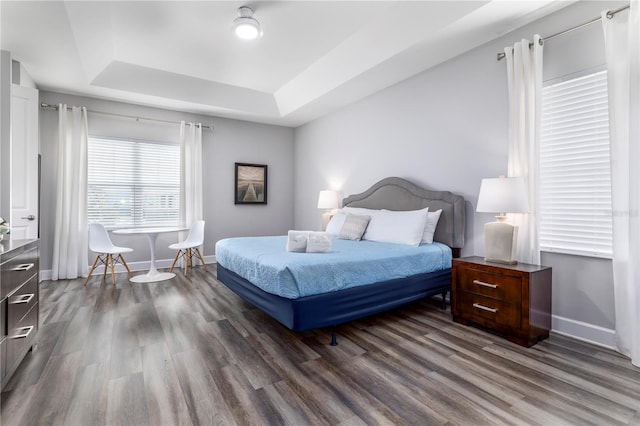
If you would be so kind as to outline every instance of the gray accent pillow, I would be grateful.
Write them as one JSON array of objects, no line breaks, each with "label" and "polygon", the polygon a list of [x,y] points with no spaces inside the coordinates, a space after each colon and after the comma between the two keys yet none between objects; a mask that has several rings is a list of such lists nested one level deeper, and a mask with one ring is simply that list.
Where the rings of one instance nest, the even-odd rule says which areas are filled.
[{"label": "gray accent pillow", "polygon": [[344,239],[360,241],[362,237],[372,216],[367,215],[347,214],[343,225],[337,238]]}]

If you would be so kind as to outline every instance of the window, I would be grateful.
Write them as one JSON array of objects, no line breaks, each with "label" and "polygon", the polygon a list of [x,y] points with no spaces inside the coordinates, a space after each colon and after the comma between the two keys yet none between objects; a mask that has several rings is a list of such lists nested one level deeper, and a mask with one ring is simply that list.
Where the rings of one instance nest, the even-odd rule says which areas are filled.
[{"label": "window", "polygon": [[542,95],[542,129],[540,145],[540,243],[541,250],[601,257],[612,257],[612,219],[607,78],[606,70],[545,86]]},{"label": "window", "polygon": [[88,144],[88,222],[99,222],[109,228],[156,226],[177,226],[179,222],[180,180],[180,148],[178,144],[128,140],[96,138],[90,137]]}]

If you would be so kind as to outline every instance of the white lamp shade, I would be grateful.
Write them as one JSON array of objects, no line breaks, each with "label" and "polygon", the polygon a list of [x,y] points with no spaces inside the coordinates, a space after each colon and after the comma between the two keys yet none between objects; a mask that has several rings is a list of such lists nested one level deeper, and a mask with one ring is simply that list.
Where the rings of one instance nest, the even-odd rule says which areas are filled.
[{"label": "white lamp shade", "polygon": [[524,177],[509,177],[507,178],[488,178],[482,179],[476,211],[490,213],[525,213],[529,212],[528,194]]},{"label": "white lamp shade", "polygon": [[317,208],[322,209],[334,209],[339,207],[338,193],[336,191],[328,190],[322,190],[319,194]]}]

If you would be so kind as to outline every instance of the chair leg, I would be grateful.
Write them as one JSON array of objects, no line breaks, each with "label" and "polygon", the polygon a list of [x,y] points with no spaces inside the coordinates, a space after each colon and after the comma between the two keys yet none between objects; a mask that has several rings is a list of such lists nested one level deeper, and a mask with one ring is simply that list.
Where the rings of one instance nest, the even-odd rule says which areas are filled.
[{"label": "chair leg", "polygon": [[130,276],[132,275],[131,271],[126,262],[124,258],[120,253],[118,256],[120,260],[120,261],[126,269],[128,273],[129,277]]},{"label": "chair leg", "polygon": [[205,272],[207,272],[207,267],[202,255],[201,254],[199,250],[199,248],[195,248],[195,250],[200,260],[202,265],[204,268]]},{"label": "chair leg", "polygon": [[113,257],[114,256],[110,254],[108,257],[108,259],[110,262],[111,269],[112,285],[116,286],[115,285],[115,263]]},{"label": "chair leg", "polygon": [[182,252],[182,250],[178,250],[178,251],[171,266],[170,271],[171,272],[173,272],[174,267]]},{"label": "chair leg", "polygon": [[92,266],[89,271],[88,275],[85,280],[83,286],[86,286],[87,283],[97,265],[97,263],[99,259],[99,254],[95,259]]},{"label": "chair leg", "polygon": [[184,266],[184,275],[186,278],[188,274],[188,270],[190,262],[191,253],[191,249],[187,249],[185,253]]},{"label": "chair leg", "polygon": [[108,270],[109,263],[109,259],[110,255],[107,254],[103,260],[105,267],[104,265],[103,279],[106,279],[106,275]]}]

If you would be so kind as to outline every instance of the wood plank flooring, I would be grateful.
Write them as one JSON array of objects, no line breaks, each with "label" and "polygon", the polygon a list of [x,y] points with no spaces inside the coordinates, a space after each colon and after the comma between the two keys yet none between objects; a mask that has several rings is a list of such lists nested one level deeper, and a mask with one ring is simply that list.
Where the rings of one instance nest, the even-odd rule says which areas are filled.
[{"label": "wood plank flooring", "polygon": [[210,425],[214,424],[267,425],[459,424],[466,425],[536,424],[549,425],[578,424],[613,425],[640,424],[640,371],[620,354],[554,334],[529,350],[477,329],[453,323],[449,311],[441,311],[437,300],[427,300],[338,327],[338,347],[329,347],[330,331],[326,329],[294,334],[240,299],[215,280],[215,264],[207,272],[197,267],[190,277],[149,284],[128,283],[125,275],[118,275],[115,287],[95,276],[84,289],[81,279],[41,283],[40,329],[36,345],[1,394],[1,425],[65,424],[70,425]]}]

